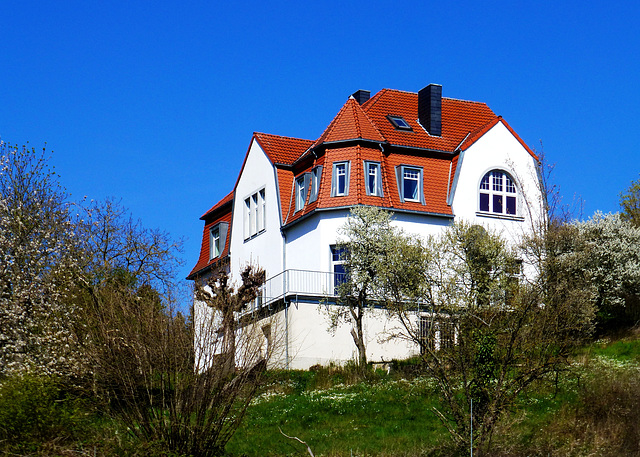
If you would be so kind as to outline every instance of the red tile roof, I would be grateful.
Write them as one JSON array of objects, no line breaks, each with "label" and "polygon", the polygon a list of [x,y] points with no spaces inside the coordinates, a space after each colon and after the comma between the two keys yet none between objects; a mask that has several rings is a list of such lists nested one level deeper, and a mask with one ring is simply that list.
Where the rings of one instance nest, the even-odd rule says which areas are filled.
[{"label": "red tile roof", "polygon": [[[430,135],[420,124],[418,120],[418,93],[413,93],[387,89],[383,89],[363,105],[363,110],[390,144],[418,148],[422,148],[440,151],[453,152],[467,134],[476,130],[497,118],[491,109],[484,103],[466,101],[442,97],[442,133],[440,137]],[[387,115],[402,116],[413,129],[409,131],[396,129],[387,118]]]},{"label": "red tile roof", "polygon": [[[225,206],[223,202],[230,202],[227,198],[231,193],[213,208],[223,208],[223,210],[219,211],[215,218],[210,220],[206,221],[202,236],[201,251],[197,262],[187,277],[187,279],[194,279],[199,274],[207,270],[217,264],[225,261],[229,254],[229,246],[232,227],[232,205]],[[221,222],[225,222],[229,224],[229,228],[227,231],[227,236],[224,242],[224,247],[219,256],[213,259],[209,259],[210,253],[210,229]],[[212,215],[212,209],[204,215]]]},{"label": "red tile roof", "polygon": [[234,192],[232,191],[224,197],[210,209],[200,217],[201,220],[205,220],[206,218],[214,213],[226,204],[232,201]]},{"label": "red tile roof", "polygon": [[265,152],[273,164],[281,164],[290,165],[304,153],[313,143],[311,140],[307,140],[255,132],[254,137]]},{"label": "red tile roof", "polygon": [[325,142],[332,142],[343,141],[353,139],[367,139],[382,142],[386,141],[365,113],[357,101],[351,96],[344,105],[320,137],[313,143],[313,147]]},{"label": "red tile roof", "polygon": [[[282,224],[288,225],[317,210],[352,206],[358,204],[373,205],[394,209],[452,216],[451,208],[447,203],[460,152],[467,149],[499,122],[503,123],[534,159],[538,158],[508,124],[485,104],[443,97],[441,117],[442,123],[441,136],[433,136],[425,130],[418,120],[418,93],[383,89],[361,105],[352,97],[348,99],[323,133],[316,141],[259,133],[253,136],[275,167]],[[396,180],[396,166],[408,165],[422,168],[424,202],[402,202]],[[209,227],[221,221],[231,221],[231,215],[233,195],[232,191],[202,216],[206,223],[200,259],[191,274],[211,265],[208,259]],[[319,165],[323,166],[317,201],[305,204],[303,209],[295,212],[294,184],[297,177]],[[350,173],[349,196],[331,197],[332,163],[347,160],[351,162]],[[379,162],[381,166],[383,196],[367,196],[365,186],[365,174],[363,164],[365,160]],[[402,116],[411,127],[409,131],[395,128],[388,118],[389,115]],[[224,255],[228,255],[228,240],[226,248]]]}]

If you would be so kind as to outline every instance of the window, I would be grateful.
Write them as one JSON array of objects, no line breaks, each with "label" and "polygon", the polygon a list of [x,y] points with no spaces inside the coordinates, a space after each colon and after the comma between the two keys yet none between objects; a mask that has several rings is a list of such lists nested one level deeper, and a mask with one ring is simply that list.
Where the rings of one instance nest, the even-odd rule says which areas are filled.
[{"label": "window", "polygon": [[216,227],[210,231],[210,259],[217,258],[220,254],[220,236],[219,229],[220,228]]},{"label": "window", "polygon": [[244,240],[248,239],[264,231],[266,227],[266,209],[265,190],[263,189],[244,199]]},{"label": "window", "polygon": [[304,206],[305,201],[306,197],[306,190],[304,175],[297,179],[296,180],[296,189],[295,210],[297,211],[301,210]]},{"label": "window", "polygon": [[334,277],[333,286],[334,284],[334,296],[339,294],[338,287],[346,281],[346,268],[344,263],[347,253],[346,247],[331,246],[332,262],[332,269]]},{"label": "window", "polygon": [[381,171],[380,163],[372,162],[364,161],[365,175],[365,186],[367,195],[378,196],[383,196],[382,190]]},{"label": "window", "polygon": [[411,127],[408,123],[402,116],[388,115],[387,117],[388,119],[396,129],[409,131],[413,129]]},{"label": "window", "polygon": [[295,211],[299,211],[304,207],[308,190],[311,184],[312,177],[311,173],[305,173],[305,174],[297,178],[295,188],[296,195],[295,200]]},{"label": "window", "polygon": [[398,187],[398,190],[401,202],[409,201],[410,202],[419,202],[424,205],[425,203],[423,191],[423,172],[422,168],[402,165],[395,168]]},{"label": "window", "polygon": [[212,260],[216,258],[221,256],[224,250],[226,242],[228,229],[228,223],[222,222],[211,228],[209,233],[210,237],[210,253],[209,260]]},{"label": "window", "polygon": [[435,351],[435,332],[434,327],[433,318],[429,316],[420,316],[419,323],[419,337],[421,345],[420,349],[422,354],[428,351]]},{"label": "window", "polygon": [[515,216],[517,215],[517,190],[514,181],[507,173],[498,170],[494,170],[485,174],[481,180],[479,192],[479,210],[482,212]]},{"label": "window", "polygon": [[309,203],[315,202],[317,199],[319,191],[320,180],[323,166],[318,166],[313,168],[311,172],[311,186],[309,199]]},{"label": "window", "polygon": [[333,164],[332,184],[331,197],[340,196],[344,196],[348,195],[349,191],[349,162],[339,162]]},{"label": "window", "polygon": [[456,342],[456,323],[450,318],[445,316],[441,317],[422,315],[419,319],[419,327],[418,329],[422,352],[439,350],[452,348]]}]

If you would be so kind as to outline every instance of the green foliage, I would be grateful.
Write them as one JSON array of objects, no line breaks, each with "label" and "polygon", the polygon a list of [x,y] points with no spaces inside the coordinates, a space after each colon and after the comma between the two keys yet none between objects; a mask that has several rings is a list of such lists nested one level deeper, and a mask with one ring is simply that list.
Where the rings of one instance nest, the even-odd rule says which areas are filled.
[{"label": "green foliage", "polygon": [[5,378],[0,386],[0,442],[11,443],[20,443],[25,446],[32,445],[55,439],[62,442],[69,442],[77,439],[86,433],[88,425],[87,413],[81,400],[69,394],[58,378],[24,374]]},{"label": "green foliage", "polygon": [[640,179],[632,182],[626,192],[620,193],[620,204],[622,211],[622,218],[632,223],[637,227],[640,227]]}]

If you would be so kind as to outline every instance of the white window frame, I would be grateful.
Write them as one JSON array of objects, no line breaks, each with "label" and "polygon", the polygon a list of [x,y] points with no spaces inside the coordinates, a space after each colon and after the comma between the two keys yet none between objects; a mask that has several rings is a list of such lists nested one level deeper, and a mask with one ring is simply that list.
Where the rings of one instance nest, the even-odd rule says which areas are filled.
[{"label": "white window frame", "polygon": [[[424,175],[422,167],[410,165],[400,165],[396,167],[396,175],[398,191],[401,202],[416,202],[425,205],[425,200],[423,188],[424,188]],[[406,174],[413,171],[415,171],[417,175],[415,179],[417,182],[416,197],[407,198],[404,194],[405,188],[405,178]]]},{"label": "white window frame", "polygon": [[[485,173],[482,177],[478,186],[478,211],[480,214],[511,218],[519,218],[520,205],[518,187],[517,183],[509,173],[500,169],[493,169]],[[511,204],[515,207],[512,211],[508,211]]]},{"label": "white window frame", "polygon": [[319,187],[321,178],[322,170],[323,166],[317,166],[311,170],[311,175],[310,192],[309,199],[309,203],[315,202],[317,200],[319,192]]},{"label": "white window frame", "polygon": [[225,250],[229,225],[228,222],[220,222],[210,228],[209,233],[209,261],[213,260],[220,257]]},{"label": "white window frame", "polygon": [[303,209],[305,205],[307,194],[312,181],[312,173],[304,173],[304,174],[295,179],[295,210],[296,212]]},{"label": "white window frame", "polygon": [[244,239],[247,240],[265,231],[266,229],[266,198],[265,189],[263,188],[247,197],[244,200]]},{"label": "white window frame", "polygon": [[209,260],[219,257],[221,253],[220,244],[220,227],[217,225],[210,229],[210,253]]},{"label": "white window frame", "polygon": [[[381,172],[381,164],[378,162],[364,161],[364,174],[366,195],[383,197],[382,183]],[[371,173],[373,169],[374,173]]]},{"label": "white window frame", "polygon": [[[343,196],[347,196],[349,193],[350,169],[350,161],[344,161],[342,162],[334,162],[332,172],[332,184],[331,195],[332,197]],[[344,176],[344,186],[342,190],[340,190],[340,177]]]}]

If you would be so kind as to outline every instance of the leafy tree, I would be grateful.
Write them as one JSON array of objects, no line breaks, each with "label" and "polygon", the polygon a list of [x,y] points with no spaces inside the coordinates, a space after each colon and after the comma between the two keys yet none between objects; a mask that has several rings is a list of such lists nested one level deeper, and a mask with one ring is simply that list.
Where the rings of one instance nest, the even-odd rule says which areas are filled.
[{"label": "leafy tree", "polygon": [[381,286],[379,281],[381,272],[387,268],[386,263],[392,248],[394,239],[399,232],[391,224],[391,213],[375,207],[358,206],[351,210],[349,218],[339,233],[346,238],[338,244],[339,251],[343,253],[346,274],[343,282],[338,285],[338,306],[330,309],[330,328],[335,329],[342,321],[352,324],[351,334],[358,351],[358,363],[361,368],[365,367],[367,362],[365,337],[363,327],[363,321],[367,310],[375,301],[380,299],[379,290]]},{"label": "leafy tree", "polygon": [[588,288],[591,292],[598,312],[598,323],[601,330],[612,329],[621,325],[631,325],[640,319],[640,226],[634,225],[633,221],[620,214],[606,214],[597,213],[588,220],[571,224],[565,229],[573,233],[571,237],[565,241],[565,249],[570,251],[574,261],[564,266],[575,275],[582,275],[588,278]]},{"label": "leafy tree", "polygon": [[80,257],[66,193],[59,183],[58,178],[49,165],[46,150],[39,152],[32,148],[13,146],[0,141],[0,376],[19,371],[35,371],[45,374],[66,374],[76,371],[80,359],[76,356],[72,325],[75,309],[69,299],[71,287],[80,264]]},{"label": "leafy tree", "polygon": [[[557,268],[555,275],[546,274],[548,265],[539,266],[544,274],[524,276],[521,270],[521,253],[508,246],[501,237],[477,226],[454,224],[442,237],[429,239],[423,246],[426,265],[421,278],[416,269],[410,280],[421,285],[400,288],[400,293],[386,295],[390,306],[401,323],[400,336],[410,340],[420,349],[425,370],[437,381],[443,402],[442,408],[435,410],[463,452],[469,449],[472,425],[476,455],[489,454],[494,430],[503,414],[511,408],[519,395],[533,383],[566,366],[571,349],[590,333],[593,308],[581,291],[573,289],[564,274],[563,268]],[[423,290],[422,296],[401,291]]]},{"label": "leafy tree", "polygon": [[620,204],[622,211],[622,219],[629,221],[637,227],[640,227],[640,179],[632,182],[627,191],[620,194]]}]

